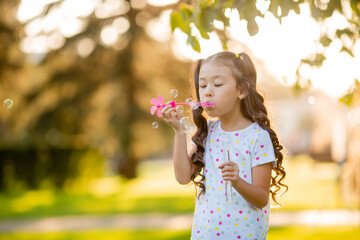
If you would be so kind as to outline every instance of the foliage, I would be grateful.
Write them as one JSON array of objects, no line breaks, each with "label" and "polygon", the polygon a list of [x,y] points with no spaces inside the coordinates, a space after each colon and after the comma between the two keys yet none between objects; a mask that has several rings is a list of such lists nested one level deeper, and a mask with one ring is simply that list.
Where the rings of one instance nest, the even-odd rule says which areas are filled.
[{"label": "foliage", "polygon": [[[267,0],[268,6],[264,13],[260,12],[256,1],[249,1],[243,0],[239,1],[229,0],[201,0],[188,3],[181,3],[172,13],[170,22],[172,31],[178,28],[189,36],[187,40],[195,51],[201,52],[201,47],[198,40],[199,37],[209,40],[209,33],[214,32],[218,35],[224,49],[227,50],[227,42],[229,39],[226,33],[229,26],[229,19],[225,14],[225,9],[232,9],[238,11],[241,20],[247,21],[247,32],[252,36],[258,33],[259,28],[255,18],[263,17],[268,11],[280,21],[292,11],[300,15],[300,5],[305,4],[309,6],[311,15],[321,26],[327,19],[338,13],[342,15],[347,21],[347,27],[341,29],[337,29],[334,34],[323,27],[319,42],[324,48],[323,50],[318,49],[317,52],[308,58],[302,60],[299,67],[303,64],[307,64],[320,67],[325,59],[324,53],[326,48],[336,39],[341,41],[343,45],[341,51],[345,52],[354,58],[354,46],[360,34],[360,2],[355,0],[344,1],[338,0],[320,1],[322,0]],[[297,81],[293,88],[296,90],[306,89],[311,85],[311,80],[301,84],[306,79],[302,79],[297,71]],[[214,27],[214,21],[218,21],[222,22],[224,27],[221,29]],[[195,35],[191,30],[194,26],[200,31],[200,36]],[[352,97],[347,96],[347,100]]]}]

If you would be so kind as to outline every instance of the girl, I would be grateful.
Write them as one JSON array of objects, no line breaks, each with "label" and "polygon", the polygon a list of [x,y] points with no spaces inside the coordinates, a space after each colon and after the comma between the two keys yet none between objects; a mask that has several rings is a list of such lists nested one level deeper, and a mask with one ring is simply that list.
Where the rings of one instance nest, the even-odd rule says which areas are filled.
[{"label": "girl", "polygon": [[[193,111],[193,118],[198,130],[192,138],[193,147],[187,156],[186,134],[180,121],[182,115],[168,104],[162,111],[165,121],[175,129],[174,153],[173,157],[176,180],[181,184],[188,184],[191,180],[200,190],[197,195],[191,239],[201,239],[205,240],[216,239],[228,240],[233,239],[243,239],[262,240],[267,238],[270,205],[269,198],[269,191],[276,204],[276,195],[282,185],[287,188],[282,182],[286,174],[282,165],[283,155],[280,151],[284,148],[279,143],[276,133],[271,129],[263,98],[256,90],[256,73],[253,63],[246,53],[235,54],[231,52],[225,51],[213,55],[204,60],[197,61],[194,76],[197,101],[215,103],[214,107],[200,107]],[[202,114],[203,110],[211,117],[217,118],[217,120],[207,120]],[[225,189],[227,183],[232,187],[231,191]],[[275,191],[271,191],[270,187],[276,187]],[[275,176],[271,176],[274,169]]]}]

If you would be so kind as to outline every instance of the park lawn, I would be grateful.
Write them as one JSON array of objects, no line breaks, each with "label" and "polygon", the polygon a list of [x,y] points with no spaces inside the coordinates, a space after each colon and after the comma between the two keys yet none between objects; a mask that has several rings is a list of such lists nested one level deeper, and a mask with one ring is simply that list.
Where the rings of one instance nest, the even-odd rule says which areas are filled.
[{"label": "park lawn", "polygon": [[[82,215],[86,214],[99,215],[126,213],[136,214],[157,212],[168,213],[189,213],[193,212],[195,201],[195,193],[193,185],[185,186],[178,184],[175,180],[171,161],[148,161],[141,164],[139,168],[139,178],[127,181],[118,177],[107,177],[76,185],[66,191],[44,190],[32,190],[15,193],[0,193],[0,205],[2,209],[0,213],[0,219],[36,218],[71,215]],[[316,163],[305,156],[300,156],[285,163],[287,174],[285,183],[289,186],[289,191],[279,199],[284,205],[280,208],[275,208],[271,211],[291,211],[309,209],[327,209],[350,208],[342,202],[336,182],[338,172],[337,165],[333,163]]]},{"label": "park lawn", "polygon": [[[190,230],[173,231],[165,230],[158,230],[154,231],[146,230],[138,230],[134,231],[124,230],[90,230],[92,231],[68,232],[42,233],[16,233],[0,234],[0,239],[5,240],[74,240],[72,239],[81,240],[96,240],[100,239],[105,240],[116,240],[120,239],[133,240],[143,239],[150,240],[179,240],[190,239]],[[313,227],[300,226],[296,227],[282,227],[270,228],[267,240],[314,240],[312,239],[321,240],[355,239],[360,235],[360,229],[356,227],[334,226],[336,227]]]}]

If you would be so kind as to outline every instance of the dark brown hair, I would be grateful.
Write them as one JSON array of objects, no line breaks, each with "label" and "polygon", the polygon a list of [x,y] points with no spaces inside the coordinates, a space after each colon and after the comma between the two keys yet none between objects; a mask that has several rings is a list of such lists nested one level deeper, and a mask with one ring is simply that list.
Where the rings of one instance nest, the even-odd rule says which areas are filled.
[{"label": "dark brown hair", "polygon": [[[253,63],[250,58],[246,53],[234,54],[233,52],[225,51],[215,54],[205,59],[201,59],[196,62],[194,73],[194,80],[197,100],[200,101],[199,90],[199,75],[201,66],[205,63],[210,62],[214,62],[229,67],[232,71],[233,75],[236,80],[236,84],[237,88],[242,90],[247,95],[241,101],[240,107],[243,115],[250,120],[259,124],[264,130],[268,131],[273,145],[276,159],[277,160],[276,165],[273,169],[275,176],[272,175],[270,191],[273,200],[276,204],[281,205],[276,199],[276,195],[280,191],[281,186],[286,188],[285,194],[289,187],[282,182],[287,174],[282,166],[283,158],[282,150],[283,146],[279,144],[278,138],[274,130],[270,127],[270,123],[267,111],[264,105],[264,98],[256,91],[256,82],[257,74]],[[192,174],[191,179],[193,183],[201,189],[199,196],[205,193],[204,176],[201,171],[205,165],[203,160],[205,148],[204,147],[203,142],[208,133],[207,120],[202,114],[204,109],[201,107],[193,111],[193,118],[194,122],[197,127],[197,130],[191,140],[197,145],[197,150],[191,157],[192,162],[195,166],[195,170]],[[273,186],[276,190],[272,190]]]}]

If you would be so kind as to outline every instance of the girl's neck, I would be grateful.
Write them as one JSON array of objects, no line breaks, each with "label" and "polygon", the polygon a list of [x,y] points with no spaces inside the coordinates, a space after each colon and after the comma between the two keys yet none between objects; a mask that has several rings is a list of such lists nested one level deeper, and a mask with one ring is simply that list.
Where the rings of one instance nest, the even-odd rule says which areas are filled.
[{"label": "girl's neck", "polygon": [[226,115],[221,116],[220,118],[221,124],[221,128],[225,131],[232,132],[230,131],[235,131],[243,129],[247,127],[254,122],[246,118],[242,115],[241,111],[233,111],[233,112]]}]

